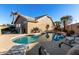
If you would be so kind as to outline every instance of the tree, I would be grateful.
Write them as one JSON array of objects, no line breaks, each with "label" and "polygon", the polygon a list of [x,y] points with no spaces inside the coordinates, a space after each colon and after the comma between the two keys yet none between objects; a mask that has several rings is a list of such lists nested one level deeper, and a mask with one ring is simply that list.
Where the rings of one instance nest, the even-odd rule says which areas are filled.
[{"label": "tree", "polygon": [[61,22],[59,21],[55,21],[55,25],[58,26],[60,26]]},{"label": "tree", "polygon": [[66,31],[66,25],[67,25],[72,22],[72,16],[71,16],[67,15],[69,16],[64,16],[60,18],[62,23],[64,27],[64,31]]},{"label": "tree", "polygon": [[11,15],[9,15],[13,17],[12,23],[10,24],[14,24],[14,21],[15,15],[18,15],[18,12],[16,11],[11,11]]},{"label": "tree", "polygon": [[55,29],[59,30],[60,28],[60,26],[61,22],[59,21],[55,21],[56,28]]}]

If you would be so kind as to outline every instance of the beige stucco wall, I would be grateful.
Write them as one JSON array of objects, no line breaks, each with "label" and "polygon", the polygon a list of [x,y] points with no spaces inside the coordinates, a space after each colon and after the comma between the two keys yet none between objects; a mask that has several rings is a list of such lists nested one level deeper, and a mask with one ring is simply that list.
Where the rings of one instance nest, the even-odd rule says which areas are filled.
[{"label": "beige stucco wall", "polygon": [[77,34],[79,34],[79,23],[75,23],[77,24],[73,24],[66,27],[67,30],[72,30]]},{"label": "beige stucco wall", "polygon": [[55,27],[54,26],[51,20],[49,20],[51,19],[46,16],[45,16],[41,18],[40,17],[37,21],[39,22],[36,23],[28,22],[28,33],[31,33],[31,29],[32,31],[33,27],[37,27],[42,30],[40,31],[43,32],[46,30],[46,25],[49,25],[49,29],[47,30],[51,30]]}]

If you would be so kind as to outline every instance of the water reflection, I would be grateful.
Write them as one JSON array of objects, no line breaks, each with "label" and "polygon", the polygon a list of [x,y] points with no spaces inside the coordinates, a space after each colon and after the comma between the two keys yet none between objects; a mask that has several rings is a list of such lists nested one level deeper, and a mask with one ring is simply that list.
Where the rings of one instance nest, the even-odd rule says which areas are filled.
[{"label": "water reflection", "polygon": [[59,41],[65,38],[65,36],[59,33],[54,33],[53,37],[51,38],[55,41]]}]

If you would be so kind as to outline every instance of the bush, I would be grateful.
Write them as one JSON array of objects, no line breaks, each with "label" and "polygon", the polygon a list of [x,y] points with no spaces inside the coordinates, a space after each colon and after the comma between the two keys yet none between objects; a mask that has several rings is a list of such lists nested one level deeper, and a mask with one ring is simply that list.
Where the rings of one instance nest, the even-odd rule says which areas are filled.
[{"label": "bush", "polygon": [[56,27],[55,26],[54,31],[61,31],[61,28],[60,27]]},{"label": "bush", "polygon": [[66,30],[64,30],[62,31],[67,33],[69,31]]},{"label": "bush", "polygon": [[70,36],[74,34],[75,32],[73,30],[69,30],[68,32],[67,30],[67,36]]}]

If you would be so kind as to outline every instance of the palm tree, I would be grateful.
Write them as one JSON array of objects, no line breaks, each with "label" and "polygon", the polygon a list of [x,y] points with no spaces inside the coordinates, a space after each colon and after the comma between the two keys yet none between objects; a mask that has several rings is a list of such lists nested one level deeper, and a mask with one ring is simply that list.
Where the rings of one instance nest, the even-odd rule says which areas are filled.
[{"label": "palm tree", "polygon": [[55,21],[56,29],[60,29],[60,26],[61,22],[59,21]]},{"label": "palm tree", "polygon": [[13,12],[15,11],[11,11],[11,15],[9,15],[13,17],[12,23],[10,24],[14,24],[14,19],[16,14],[17,16],[18,12],[17,11]]},{"label": "palm tree", "polygon": [[66,25],[67,25],[72,22],[72,16],[71,16],[67,15],[69,16],[64,16],[60,18],[62,23],[64,27],[64,32],[66,29]]},{"label": "palm tree", "polygon": [[61,22],[59,21],[55,21],[55,25],[58,26],[60,26]]}]

